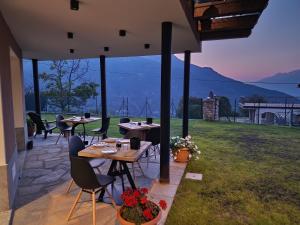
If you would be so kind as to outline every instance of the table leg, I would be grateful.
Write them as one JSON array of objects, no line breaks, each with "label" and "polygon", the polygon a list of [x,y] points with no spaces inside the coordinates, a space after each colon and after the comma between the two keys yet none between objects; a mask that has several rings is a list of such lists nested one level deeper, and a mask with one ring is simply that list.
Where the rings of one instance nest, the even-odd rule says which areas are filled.
[{"label": "table leg", "polygon": [[120,161],[120,162],[124,169],[127,176],[127,177],[132,189],[136,189],[136,186],[132,177],[129,170],[127,165],[126,162],[122,161]]},{"label": "table leg", "polygon": [[[112,162],[108,171],[107,175],[110,175],[111,176],[113,171],[115,168],[117,164],[117,161],[116,160],[112,160]],[[105,190],[102,190],[100,193],[98,200],[99,201],[103,201],[104,193],[105,195]]]},{"label": "table leg", "polygon": [[71,134],[73,137],[75,133],[75,128],[79,125],[76,123],[72,125]]},{"label": "table leg", "polygon": [[86,130],[84,122],[82,125],[83,125],[83,141],[85,145],[89,144],[85,142]]}]

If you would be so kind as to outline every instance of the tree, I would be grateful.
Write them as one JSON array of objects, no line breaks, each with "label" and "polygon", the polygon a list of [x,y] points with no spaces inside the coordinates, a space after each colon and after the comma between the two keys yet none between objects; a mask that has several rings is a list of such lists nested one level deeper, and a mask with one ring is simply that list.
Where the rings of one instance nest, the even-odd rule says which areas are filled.
[{"label": "tree", "polygon": [[87,74],[89,67],[88,61],[76,60],[57,60],[51,62],[50,67],[50,73],[44,73],[40,75],[41,79],[45,82],[46,86],[45,85],[46,90],[45,93],[48,98],[48,104],[53,107],[58,108],[63,112],[70,111],[72,107],[76,107],[80,104],[85,105],[87,100],[97,94],[96,90],[97,84],[93,82],[87,83],[78,84],[83,78]]},{"label": "tree", "polygon": [[[190,96],[192,97],[189,97],[189,118],[194,119],[201,119],[203,118],[202,111],[202,98],[194,97]],[[177,117],[182,118],[183,114],[183,98],[181,98],[179,103],[178,106],[177,111],[176,113]]]},{"label": "tree", "polygon": [[232,113],[232,108],[230,102],[230,101],[227,97],[223,96],[222,96],[220,97],[219,98],[219,115],[220,117],[224,117],[224,116],[228,118],[229,120],[229,117]]},{"label": "tree", "polygon": [[74,91],[74,95],[79,103],[82,105],[85,104],[88,99],[92,97],[95,98],[98,94],[96,90],[99,85],[93,82],[85,82],[81,84],[74,88],[73,93]]}]

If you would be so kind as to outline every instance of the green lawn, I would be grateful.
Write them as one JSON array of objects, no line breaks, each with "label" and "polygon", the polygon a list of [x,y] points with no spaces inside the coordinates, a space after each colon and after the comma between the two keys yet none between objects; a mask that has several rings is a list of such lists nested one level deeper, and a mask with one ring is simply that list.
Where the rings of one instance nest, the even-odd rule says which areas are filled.
[{"label": "green lawn", "polygon": [[257,224],[261,225],[288,224],[300,224],[300,129],[283,127],[248,125],[214,122],[192,121],[190,131],[202,152],[201,160],[192,161],[188,164],[186,172],[203,173],[203,181],[182,180],[177,192],[176,196],[166,223],[168,225],[219,224]]},{"label": "green lawn", "polygon": [[[300,129],[285,127],[249,125],[215,122],[207,122],[196,120],[190,120],[190,133],[199,146],[202,153],[200,160],[193,160],[188,164],[186,172],[203,173],[203,181],[194,181],[183,179],[178,189],[176,196],[166,223],[168,225],[219,224],[249,224],[266,225],[299,224],[300,218]],[[181,120],[173,119],[171,123],[171,135],[181,135]],[[120,118],[112,118],[108,136],[119,136],[117,124]],[[100,126],[100,121],[87,125],[87,131]],[[43,118],[54,119],[54,115],[45,115]],[[134,119],[138,122],[142,119]]]}]

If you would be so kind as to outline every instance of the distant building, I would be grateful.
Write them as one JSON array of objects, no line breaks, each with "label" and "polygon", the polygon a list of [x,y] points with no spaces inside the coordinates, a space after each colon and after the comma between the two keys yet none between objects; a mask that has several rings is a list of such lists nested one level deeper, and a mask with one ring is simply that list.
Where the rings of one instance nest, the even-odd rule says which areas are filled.
[{"label": "distant building", "polygon": [[206,120],[212,121],[219,120],[219,100],[217,96],[216,97],[212,91],[210,91],[209,96],[205,99],[203,101],[203,119]]},{"label": "distant building", "polygon": [[290,125],[300,125],[300,104],[294,104],[288,103],[290,104],[280,103],[240,103],[240,107],[249,111],[249,118],[250,122],[260,124],[269,124]]}]

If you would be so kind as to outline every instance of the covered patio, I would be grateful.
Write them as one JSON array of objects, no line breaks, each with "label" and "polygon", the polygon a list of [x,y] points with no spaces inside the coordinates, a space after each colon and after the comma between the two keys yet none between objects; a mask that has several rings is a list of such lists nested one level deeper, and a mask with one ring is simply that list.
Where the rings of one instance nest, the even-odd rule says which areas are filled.
[{"label": "covered patio", "polygon": [[[50,140],[58,137],[53,134],[46,141],[36,138],[33,151],[26,151],[27,133],[23,78],[22,73],[22,58],[32,59],[36,113],[40,114],[39,77],[38,61],[56,59],[99,58],[101,83],[101,116],[103,121],[108,117],[106,94],[106,57],[117,57],[149,55],[161,55],[160,152],[157,162],[145,169],[151,179],[140,176],[137,180],[137,184],[149,187],[151,196],[158,198],[163,195],[171,206],[177,187],[184,172],[185,164],[177,164],[170,160],[170,116],[171,54],[185,53],[184,78],[182,136],[188,136],[188,110],[190,63],[191,52],[201,52],[201,41],[248,37],[262,12],[269,1],[243,1],[239,0],[221,1],[205,1],[205,3],[181,0],[151,1],[122,1],[117,4],[111,1],[52,1],[47,5],[42,1],[31,0],[27,1],[0,1],[0,46],[3,50],[0,54],[0,91],[0,138],[1,142],[0,155],[0,210],[16,225],[28,220],[28,224],[41,224],[66,223],[61,218],[66,215],[66,211],[74,198],[73,194],[67,195],[63,192],[70,177],[69,172],[68,145],[62,140],[55,147]],[[110,206],[98,204],[96,209],[101,211],[97,219],[98,224],[115,224],[115,216]],[[88,224],[91,219],[88,212],[71,222],[73,224]],[[164,223],[168,209],[160,222]],[[83,208],[90,209],[83,202]],[[33,217],[28,217],[29,212]]]}]

